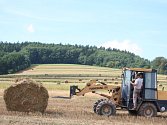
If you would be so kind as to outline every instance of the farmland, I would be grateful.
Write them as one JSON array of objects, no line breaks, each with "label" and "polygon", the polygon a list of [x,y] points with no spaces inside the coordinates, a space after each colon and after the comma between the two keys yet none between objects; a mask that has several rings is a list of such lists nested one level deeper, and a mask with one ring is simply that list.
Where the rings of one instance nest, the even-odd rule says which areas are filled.
[{"label": "farmland", "polygon": [[[65,98],[57,98],[58,96],[67,97],[69,96],[69,85],[77,85],[82,88],[90,79],[94,79],[110,84],[114,84],[119,85],[121,79],[120,75],[122,70],[103,67],[87,66],[84,65],[56,64],[47,65],[49,64],[45,64],[41,65],[34,65],[30,68],[21,72],[15,74],[5,75],[0,76],[0,124],[12,124],[17,125],[22,124],[22,125],[26,124],[33,125],[31,124],[38,125],[36,124],[47,125],[60,125],[64,124],[71,125],[87,125],[114,124],[118,124],[122,125],[127,124],[136,124],[134,125],[143,124],[166,124],[167,113],[159,114],[158,113],[158,117],[154,118],[147,119],[147,118],[133,116],[129,116],[127,111],[122,111],[118,110],[116,116],[112,117],[102,117],[97,115],[93,113],[92,107],[94,102],[101,97],[98,96],[91,93],[86,95],[82,97],[76,97],[76,96],[71,99]],[[6,111],[5,105],[3,99],[3,90],[13,83],[16,78],[22,78],[25,77],[29,77],[35,80],[40,82],[48,89],[50,97],[48,106],[46,111],[43,115],[39,113],[28,113],[10,112]],[[165,88],[167,83],[166,76],[164,75],[158,75],[158,85],[162,84]],[[162,85],[158,88],[161,89]]]}]

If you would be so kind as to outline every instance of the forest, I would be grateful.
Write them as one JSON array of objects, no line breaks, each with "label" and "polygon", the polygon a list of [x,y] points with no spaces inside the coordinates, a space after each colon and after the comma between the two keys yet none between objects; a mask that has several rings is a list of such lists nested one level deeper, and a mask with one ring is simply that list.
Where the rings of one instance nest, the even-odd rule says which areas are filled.
[{"label": "forest", "polygon": [[167,59],[164,57],[155,57],[155,59],[151,61],[147,59],[142,58],[139,56],[127,51],[123,51],[116,49],[107,48],[101,47],[99,48],[95,46],[91,46],[87,45],[88,46],[78,45],[64,45],[60,43],[61,44],[48,44],[37,42],[21,42],[23,43],[17,42],[18,43],[2,42],[1,40],[0,45],[0,74],[8,74],[17,72],[21,70],[23,70],[29,67],[33,64],[71,64],[92,65],[105,67],[116,68],[128,67],[149,68],[154,68],[158,70],[158,73],[163,74],[167,74]]}]

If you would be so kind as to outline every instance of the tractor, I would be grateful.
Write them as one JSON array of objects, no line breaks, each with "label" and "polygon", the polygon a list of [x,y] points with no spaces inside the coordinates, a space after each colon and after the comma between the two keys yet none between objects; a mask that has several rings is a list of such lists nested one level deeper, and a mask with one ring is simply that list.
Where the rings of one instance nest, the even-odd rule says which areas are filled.
[{"label": "tractor", "polygon": [[[167,111],[167,91],[158,90],[157,87],[157,70],[153,69],[135,68],[123,68],[121,78],[122,79],[121,86],[112,85],[101,82],[99,82],[95,80],[91,80],[85,87],[81,89],[76,86],[70,86],[70,98],[74,95],[79,96],[83,96],[87,93],[91,92],[99,95],[105,97],[105,98],[98,100],[94,103],[93,110],[96,114],[101,115],[109,116],[114,115],[116,115],[116,111],[117,109],[128,110],[129,114],[133,115],[137,115],[147,117],[153,117],[157,116],[157,112],[163,112]],[[143,86],[139,96],[138,95],[137,102],[137,108],[133,110],[133,86],[131,83],[132,80],[135,79],[135,75],[138,73],[142,73],[143,75]],[[95,92],[98,90],[108,90],[109,94],[103,94]]]}]

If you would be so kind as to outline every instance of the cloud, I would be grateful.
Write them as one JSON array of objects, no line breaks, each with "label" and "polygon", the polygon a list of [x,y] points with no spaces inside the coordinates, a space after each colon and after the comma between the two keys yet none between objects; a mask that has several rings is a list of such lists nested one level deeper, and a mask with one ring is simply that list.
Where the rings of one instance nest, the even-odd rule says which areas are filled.
[{"label": "cloud", "polygon": [[30,23],[27,27],[27,31],[32,33],[33,32],[35,31],[33,25],[31,24]]},{"label": "cloud", "polygon": [[135,43],[129,40],[117,41],[119,40],[112,40],[114,41],[109,41],[104,43],[102,46],[103,47],[107,48],[111,47],[109,48],[114,48],[122,50],[124,50],[137,54],[135,55],[140,55],[142,51],[142,49]]}]

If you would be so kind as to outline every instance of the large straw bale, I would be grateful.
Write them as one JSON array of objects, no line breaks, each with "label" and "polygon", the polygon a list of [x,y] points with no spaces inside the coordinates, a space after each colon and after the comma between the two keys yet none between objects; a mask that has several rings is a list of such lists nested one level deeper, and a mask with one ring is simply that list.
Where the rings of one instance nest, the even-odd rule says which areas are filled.
[{"label": "large straw bale", "polygon": [[12,85],[4,91],[4,98],[6,105],[7,110],[10,111],[30,112],[40,112],[44,113],[45,110],[48,104],[48,99],[49,97],[48,92],[45,87],[42,86],[42,84],[30,79],[26,78],[22,79],[17,79],[15,84]]}]

